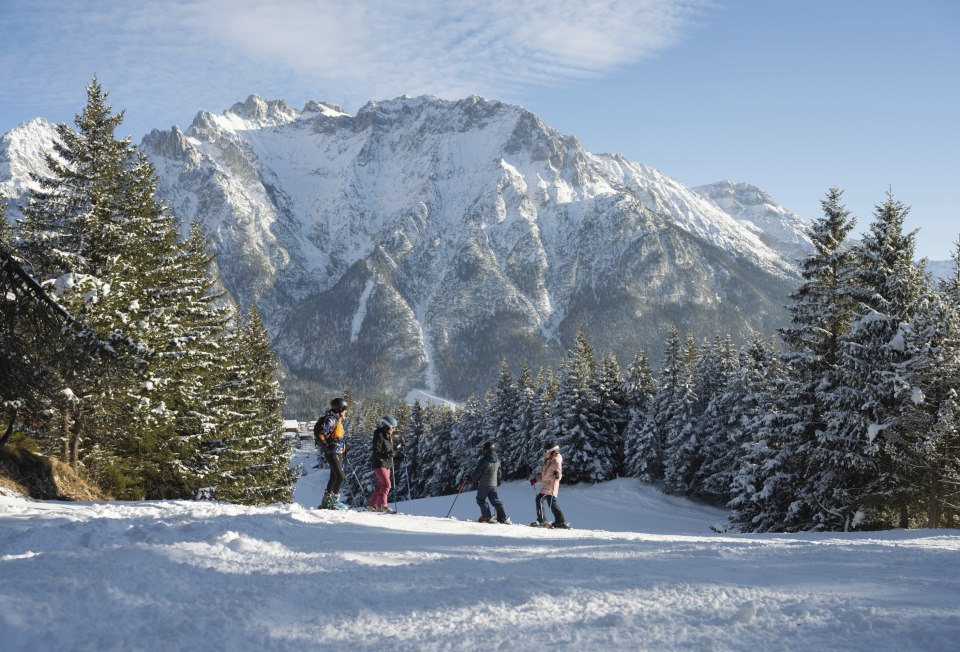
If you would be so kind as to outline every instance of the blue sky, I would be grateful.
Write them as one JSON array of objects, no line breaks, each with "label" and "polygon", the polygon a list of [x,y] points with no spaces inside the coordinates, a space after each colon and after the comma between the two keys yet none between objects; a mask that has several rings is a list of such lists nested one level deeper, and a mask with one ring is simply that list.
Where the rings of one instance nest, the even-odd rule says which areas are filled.
[{"label": "blue sky", "polygon": [[218,112],[253,93],[301,106],[311,98],[339,104],[352,114],[368,100],[425,94],[454,99],[472,94],[522,104],[564,133],[576,135],[589,151],[617,152],[657,168],[691,186],[726,179],[756,184],[790,209],[810,219],[820,216],[820,202],[830,185],[844,189],[846,203],[864,229],[888,190],[911,208],[906,227],[919,229],[917,254],[946,260],[960,235],[957,201],[960,173],[960,2],[943,0],[505,0],[327,2],[300,0],[272,3],[247,0],[141,0],[0,0],[0,134],[36,116],[70,123],[85,101],[84,86],[96,72],[116,108],[127,111],[121,134],[139,138],[153,128],[188,127],[198,109]]}]

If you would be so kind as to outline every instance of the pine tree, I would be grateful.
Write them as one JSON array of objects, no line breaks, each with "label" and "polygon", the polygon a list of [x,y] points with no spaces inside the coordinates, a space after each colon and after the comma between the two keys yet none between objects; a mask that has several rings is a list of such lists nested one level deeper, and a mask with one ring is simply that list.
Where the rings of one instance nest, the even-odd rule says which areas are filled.
[{"label": "pine tree", "polygon": [[513,430],[513,423],[517,408],[517,390],[514,384],[508,363],[504,359],[501,363],[501,370],[500,377],[491,397],[487,413],[489,421],[487,428],[487,438],[495,444],[500,454],[501,463],[506,471],[513,468],[513,459],[507,459],[505,454],[515,439],[515,434]]},{"label": "pine tree", "polygon": [[564,476],[569,483],[586,482],[596,483],[610,477],[615,462],[609,455],[598,427],[597,398],[593,391],[597,366],[593,351],[581,330],[578,334],[575,348],[568,353],[561,366],[559,389],[551,408],[551,417],[547,427],[547,438],[559,445],[564,456]]},{"label": "pine tree", "polygon": [[678,328],[674,327],[668,332],[660,375],[660,379],[656,391],[651,396],[642,412],[638,413],[628,426],[626,437],[628,454],[627,463],[628,474],[645,482],[653,482],[664,478],[664,459],[667,436],[667,423],[670,416],[669,410],[683,375],[684,356]]},{"label": "pine tree", "polygon": [[555,399],[559,391],[559,385],[552,370],[541,369],[538,374],[534,395],[534,435],[528,439],[524,452],[524,457],[532,470],[538,470],[542,463],[543,453],[547,442],[553,440],[550,431],[550,423],[553,417],[552,408]]},{"label": "pine tree", "polygon": [[[134,327],[118,318],[115,307],[128,305],[137,299],[124,290],[121,262],[130,254],[127,217],[129,210],[135,152],[128,139],[116,141],[112,133],[122,121],[122,114],[111,115],[112,109],[106,102],[106,96],[95,79],[87,88],[88,104],[76,119],[77,133],[64,124],[58,126],[54,153],[46,157],[51,176],[35,178],[41,189],[32,191],[18,226],[15,246],[36,280],[50,288],[67,310],[101,339],[109,339],[128,354],[137,357],[141,371],[151,351],[137,339]],[[129,397],[141,383],[140,373],[108,373],[110,367],[100,368],[76,359],[63,378],[58,400],[53,412],[59,425],[47,436],[46,452],[52,453],[53,442],[64,442],[60,455],[76,467],[88,449],[112,446],[114,441],[124,437],[116,416],[129,410]]]},{"label": "pine tree", "polygon": [[811,478],[819,469],[811,467],[810,456],[826,424],[826,395],[839,383],[840,343],[853,318],[854,309],[851,277],[855,263],[852,253],[846,245],[846,238],[856,223],[841,202],[842,191],[831,187],[822,203],[823,216],[812,224],[809,233],[815,252],[801,263],[802,285],[791,296],[791,325],[780,332],[785,346],[783,361],[789,372],[778,385],[766,390],[759,399],[761,405],[766,404],[767,415],[757,421],[752,441],[747,441],[731,504],[735,512],[734,520],[747,530],[767,531],[807,529],[814,526],[819,508],[814,487],[823,480]]},{"label": "pine tree", "polygon": [[459,414],[459,418],[453,433],[449,454],[454,463],[454,483],[458,488],[461,480],[473,470],[487,432],[486,412],[487,414],[486,402],[474,396],[470,396]]},{"label": "pine tree", "polygon": [[642,477],[647,483],[654,479],[646,472],[646,467],[640,468],[633,466],[635,462],[648,459],[641,447],[640,433],[647,418],[647,410],[651,400],[657,389],[656,382],[651,371],[647,352],[642,348],[635,356],[628,369],[624,387],[624,391],[628,408],[628,421],[624,431],[624,460],[620,474],[635,477]]},{"label": "pine tree", "polygon": [[785,404],[786,389],[789,385],[787,375],[774,356],[773,363],[754,388],[749,398],[757,417],[742,422],[744,443],[741,448],[730,491],[731,499],[727,506],[731,509],[730,520],[745,531],[763,532],[776,531],[794,531],[805,528],[810,521],[810,504],[800,493],[803,475],[806,471],[807,450],[797,428],[796,414]]},{"label": "pine tree", "polygon": [[823,470],[814,489],[818,511],[817,522],[828,529],[848,529],[862,523],[877,524],[893,508],[899,515],[899,526],[907,527],[908,481],[902,478],[896,461],[903,453],[899,450],[902,439],[900,420],[911,399],[910,378],[902,373],[907,358],[906,337],[927,283],[923,269],[914,264],[914,233],[903,233],[903,220],[907,213],[906,207],[889,195],[886,202],[878,207],[869,231],[855,250],[857,263],[853,281],[858,314],[840,343],[839,383],[823,397],[829,407],[825,428],[812,454],[811,465]]},{"label": "pine tree", "polygon": [[447,407],[439,407],[433,415],[431,431],[431,436],[436,448],[436,462],[432,474],[436,482],[430,489],[429,495],[445,495],[456,491],[458,480],[463,474],[465,455],[461,446],[462,440],[458,438],[456,431],[457,420],[453,411]]},{"label": "pine tree", "polygon": [[410,461],[409,467],[411,471],[412,485],[412,492],[415,498],[428,495],[425,490],[426,484],[430,479],[431,467],[430,442],[426,440],[426,428],[424,409],[417,396],[411,409],[406,430],[404,449]]},{"label": "pine tree", "polygon": [[[529,367],[525,363],[516,382],[516,407],[513,412],[510,429],[513,436],[504,444],[501,457],[505,470],[505,479],[524,479],[529,477],[533,471],[530,453],[540,446],[536,434],[537,410],[535,385]],[[536,444],[531,443],[536,440]]]},{"label": "pine tree", "polygon": [[608,480],[620,476],[624,465],[625,446],[624,442],[625,431],[629,421],[629,412],[626,394],[624,390],[624,381],[617,358],[612,355],[604,355],[598,367],[592,389],[597,402],[595,421],[600,435],[600,445],[604,458],[610,460],[604,479]]},{"label": "pine tree", "polygon": [[[66,380],[77,361],[86,360],[89,366],[97,366],[101,375],[116,375],[127,371],[115,349],[109,343],[97,339],[91,331],[78,322],[57,303],[26,270],[23,258],[15,254],[13,228],[7,220],[5,199],[0,194],[0,415],[7,419],[0,423],[0,437],[8,438],[17,422],[21,432],[41,439],[41,443],[50,444],[48,436],[45,441],[41,434],[48,430],[50,407],[65,403],[63,390]],[[109,367],[121,367],[120,372]]]},{"label": "pine tree", "polygon": [[734,498],[733,489],[744,447],[749,445],[756,422],[762,417],[763,396],[772,390],[770,382],[777,372],[771,346],[758,334],[754,334],[749,343],[740,353],[737,368],[727,375],[725,386],[713,396],[704,414],[703,464],[696,475],[697,496],[711,504],[724,505]]},{"label": "pine tree", "polygon": [[289,467],[289,449],[283,438],[283,420],[281,411],[284,399],[276,378],[277,365],[263,321],[254,306],[238,326],[234,345],[222,369],[220,382],[216,390],[222,401],[217,427],[216,472],[212,479],[215,484],[213,498],[245,504],[285,503],[291,501],[295,479]]},{"label": "pine tree", "polygon": [[695,449],[687,495],[726,503],[726,495],[710,496],[704,486],[705,477],[713,474],[712,466],[716,459],[726,457],[730,433],[731,411],[743,386],[737,357],[730,337],[721,337],[718,333],[709,345],[705,346],[695,366],[694,393],[697,398],[694,410],[694,435]]},{"label": "pine tree", "polygon": [[115,140],[114,131],[123,122],[123,112],[112,116],[112,107],[106,103],[107,94],[95,78],[87,88],[87,104],[75,121],[78,131],[74,131],[66,124],[58,124],[53,154],[46,154],[46,163],[52,175],[33,177],[41,189],[32,191],[18,228],[23,256],[31,262],[33,275],[39,280],[56,278],[67,272],[95,277],[110,273],[117,255],[125,252],[114,243],[123,242],[123,203],[125,171],[134,154],[129,139]]},{"label": "pine tree", "polygon": [[926,527],[950,527],[960,495],[960,365],[960,277],[957,264],[960,260],[960,242],[953,253],[955,267],[953,277],[941,281],[936,291],[932,291],[921,305],[907,337],[908,369],[904,371],[912,380],[911,401],[907,403],[902,419],[901,438],[896,461],[900,477],[909,478],[911,507],[926,514]]},{"label": "pine tree", "polygon": [[700,445],[696,423],[696,412],[698,401],[694,379],[694,373],[698,352],[697,342],[692,336],[688,336],[686,349],[677,376],[677,384],[668,404],[665,419],[665,427],[666,437],[664,451],[664,491],[679,495],[686,494],[700,463]]}]

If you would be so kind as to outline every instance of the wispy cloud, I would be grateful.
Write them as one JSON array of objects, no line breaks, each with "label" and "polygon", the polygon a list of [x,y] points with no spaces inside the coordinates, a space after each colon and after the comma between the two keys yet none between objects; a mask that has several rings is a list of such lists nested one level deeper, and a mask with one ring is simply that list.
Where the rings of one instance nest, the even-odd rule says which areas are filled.
[{"label": "wispy cloud", "polygon": [[82,98],[81,85],[96,71],[119,103],[130,110],[164,114],[163,107],[176,105],[179,112],[204,107],[217,109],[252,92],[298,101],[307,98],[333,101],[354,108],[367,100],[421,94],[458,98],[472,93],[519,101],[534,89],[573,84],[649,58],[682,41],[712,4],[707,0],[495,0],[353,1],[289,0],[280,4],[249,0],[147,0],[142,2],[13,0],[5,4],[5,27],[0,27],[0,66],[13,91],[0,101],[0,110],[60,101],[62,93],[69,92],[74,108]]}]

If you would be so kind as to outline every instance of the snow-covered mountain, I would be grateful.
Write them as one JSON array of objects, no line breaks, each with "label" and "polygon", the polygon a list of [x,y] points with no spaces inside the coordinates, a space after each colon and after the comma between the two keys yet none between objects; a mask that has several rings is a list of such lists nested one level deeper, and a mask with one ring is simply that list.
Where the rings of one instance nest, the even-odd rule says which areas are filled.
[{"label": "snow-covered mountain", "polygon": [[25,196],[29,188],[37,186],[30,179],[30,173],[47,170],[44,159],[45,153],[52,153],[56,127],[42,118],[35,118],[0,137],[0,190],[10,203],[8,208],[12,217],[19,217],[18,201]]},{"label": "snow-covered mountain", "polygon": [[711,200],[719,207],[753,232],[766,244],[791,261],[801,260],[813,253],[813,247],[807,232],[809,224],[804,219],[780,205],[767,193],[750,184],[724,181],[693,188],[696,192]]},{"label": "snow-covered mountain", "polygon": [[668,329],[675,325],[701,336],[771,329],[783,322],[785,297],[797,282],[791,258],[803,241],[786,236],[787,225],[798,230],[802,222],[762,193],[762,211],[735,190],[736,207],[720,192],[690,189],[652,168],[617,155],[589,153],[575,138],[558,133],[522,107],[472,97],[456,102],[423,97],[368,103],[353,116],[330,104],[310,102],[300,112],[287,103],[252,96],[219,115],[201,111],[188,130],[152,131],[141,143],[160,175],[158,192],[186,224],[199,220],[210,234],[226,286],[242,307],[257,302],[284,363],[295,373],[337,388],[343,385],[400,392],[421,386],[430,392],[459,399],[494,384],[502,358],[556,365],[581,325],[598,351],[612,351],[625,361],[644,345],[656,360]]}]

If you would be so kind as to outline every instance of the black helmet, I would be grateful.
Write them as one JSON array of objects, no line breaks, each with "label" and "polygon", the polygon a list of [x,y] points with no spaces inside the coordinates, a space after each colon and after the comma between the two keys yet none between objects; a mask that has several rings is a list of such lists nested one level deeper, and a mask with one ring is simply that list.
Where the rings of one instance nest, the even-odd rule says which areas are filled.
[{"label": "black helmet", "polygon": [[346,410],[348,406],[347,401],[341,397],[337,397],[332,400],[330,404],[333,409],[338,412],[342,412]]},{"label": "black helmet", "polygon": [[488,441],[483,444],[483,446],[482,450],[485,452],[495,450],[496,447],[494,442],[492,441]]},{"label": "black helmet", "polygon": [[395,429],[397,426],[397,422],[396,418],[391,415],[385,415],[381,420],[381,424],[389,428]]}]

